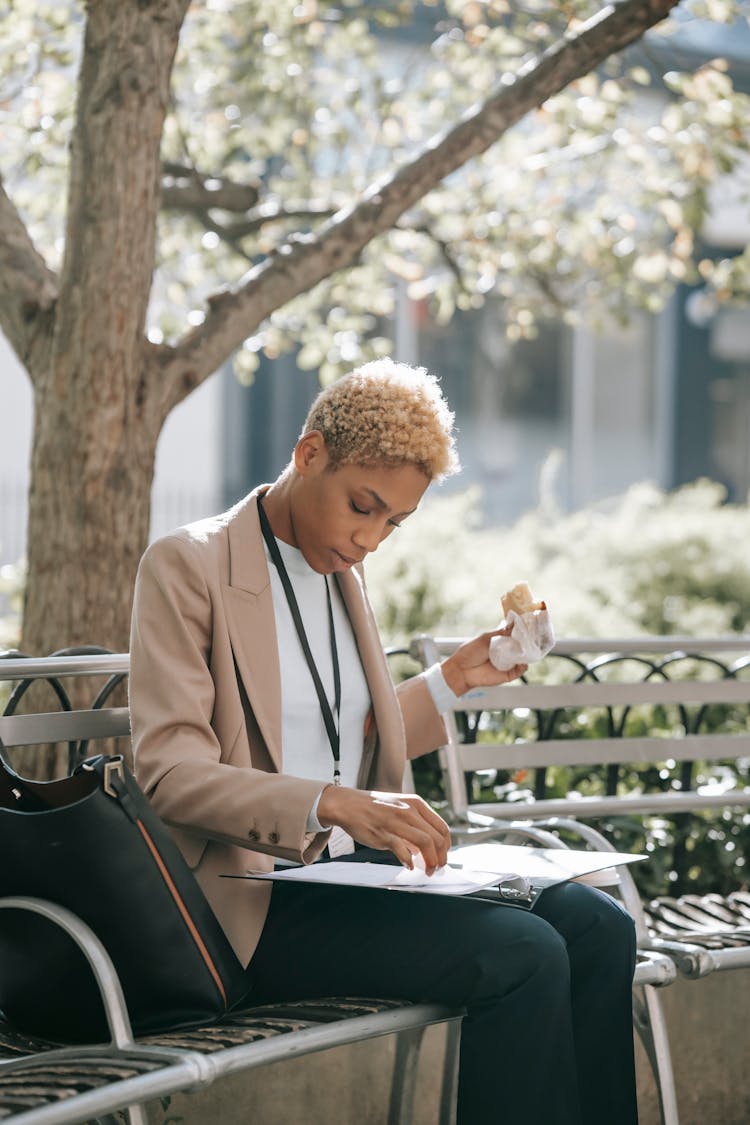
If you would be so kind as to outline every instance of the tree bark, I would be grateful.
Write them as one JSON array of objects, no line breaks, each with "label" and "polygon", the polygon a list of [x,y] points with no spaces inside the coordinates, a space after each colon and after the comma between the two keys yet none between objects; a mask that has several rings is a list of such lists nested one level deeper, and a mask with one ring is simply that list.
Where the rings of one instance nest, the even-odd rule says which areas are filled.
[{"label": "tree bark", "polygon": [[[56,388],[36,392],[28,528],[29,545],[22,650],[34,654],[45,654],[57,648],[83,644],[97,644],[118,651],[127,651],[132,579],[148,539],[151,489],[157,434],[128,425],[128,387],[113,390],[105,380],[68,388],[69,402],[62,404]],[[75,430],[71,426],[71,414],[80,416]]]},{"label": "tree bark", "polygon": [[127,647],[132,578],[148,537],[149,498],[157,439],[165,417],[163,389],[155,351],[143,339],[153,270],[160,177],[160,145],[173,59],[188,0],[162,0],[146,5],[133,0],[93,0],[89,5],[78,93],[78,111],[72,146],[65,252],[54,319],[50,327],[47,363],[32,368],[35,413],[28,526],[28,567],[22,641],[24,651],[37,654],[84,641],[123,651]]},{"label": "tree bark", "polygon": [[44,368],[47,358],[58,288],[57,279],[34,246],[20,216],[0,181],[0,304],[4,332],[30,375],[35,370]]}]

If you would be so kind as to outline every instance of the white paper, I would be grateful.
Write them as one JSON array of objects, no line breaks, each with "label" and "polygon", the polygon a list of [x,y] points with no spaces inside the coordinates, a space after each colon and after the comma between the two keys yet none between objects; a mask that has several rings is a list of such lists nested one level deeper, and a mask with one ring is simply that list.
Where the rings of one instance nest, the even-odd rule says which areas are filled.
[{"label": "white paper", "polygon": [[554,631],[548,610],[538,610],[519,615],[512,611],[508,612],[506,624],[511,626],[511,634],[492,637],[489,646],[489,657],[492,664],[500,670],[507,670],[520,663],[528,664],[539,660],[551,650],[555,642]]},{"label": "white paper", "polygon": [[549,885],[612,868],[618,865],[645,860],[647,856],[631,853],[623,853],[607,851],[589,851],[563,848],[550,849],[493,843],[483,843],[452,848],[449,853],[449,862],[465,865],[468,868],[502,872],[513,871],[528,878],[535,884],[543,883]]},{"label": "white paper", "polygon": [[431,876],[416,866],[413,870],[388,864],[341,862],[332,861],[259,874],[252,876],[277,881],[294,881],[400,890],[417,890],[425,893],[455,895],[464,895],[480,889],[496,886],[505,881],[514,879],[514,875],[496,871],[483,871],[470,868],[443,867]]},{"label": "white paper", "polygon": [[541,888],[612,868],[616,865],[644,860],[646,856],[628,853],[566,849],[549,849],[493,843],[458,846],[449,850],[449,864],[429,877],[415,856],[414,870],[390,864],[337,861],[290,867],[271,872],[248,872],[247,878],[280,881],[316,883],[459,896],[494,887],[510,888],[509,894],[527,895],[531,887]]}]

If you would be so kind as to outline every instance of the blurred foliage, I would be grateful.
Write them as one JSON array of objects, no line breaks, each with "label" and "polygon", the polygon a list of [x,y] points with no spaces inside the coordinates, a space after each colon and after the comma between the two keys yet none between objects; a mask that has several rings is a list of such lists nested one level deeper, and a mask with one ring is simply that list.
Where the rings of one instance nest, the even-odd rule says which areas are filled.
[{"label": "blurred foliage", "polygon": [[750,618],[750,573],[746,550],[750,537],[750,509],[745,505],[726,503],[724,486],[703,480],[668,493],[649,483],[638,483],[620,497],[563,515],[548,504],[524,515],[514,526],[504,529],[481,527],[479,490],[441,496],[439,491],[393,533],[386,546],[367,563],[368,586],[386,643],[397,644],[421,631],[455,636],[496,626],[502,615],[500,595],[520,580],[527,580],[538,597],[543,597],[551,608],[557,634],[566,637],[604,636],[629,637],[646,633],[714,636],[743,631]]},{"label": "blurred foliage", "polygon": [[23,598],[24,576],[25,569],[24,565],[20,563],[16,565],[3,565],[0,569],[0,650],[14,648],[19,643],[20,635],[20,620]]},{"label": "blurred foliage", "polygon": [[[0,566],[0,652],[16,649],[20,640],[20,626],[23,595],[25,568],[23,564]],[[11,683],[0,681],[0,711],[5,704],[11,689]]]},{"label": "blurred foliage", "polygon": [[[722,487],[704,480],[669,494],[642,483],[619,498],[568,516],[538,509],[504,531],[479,525],[479,497],[477,491],[427,501],[368,563],[368,586],[385,638],[393,645],[403,644],[417,632],[459,637],[497,625],[501,616],[499,595],[522,578],[549,604],[558,637],[633,637],[646,634],[716,636],[745,631],[750,617],[750,570],[747,563],[750,511],[746,505],[726,504]],[[643,895],[722,892],[746,886],[750,860],[750,814],[733,810],[653,817],[608,817],[603,828],[617,849],[648,854],[648,860],[632,871]],[[527,712],[483,714],[476,728],[462,719],[464,739],[507,742],[546,737],[565,738],[625,736],[662,737],[683,733],[750,732],[750,686],[747,706],[645,707],[561,711],[541,717]],[[628,765],[619,770],[617,793],[654,792],[699,785],[725,788],[750,784],[750,759],[695,764],[691,776],[675,763]],[[518,770],[469,773],[466,780],[473,801],[520,801],[540,791],[534,771],[524,769],[521,747]],[[545,770],[544,796],[595,795],[607,792],[607,769],[556,767]],[[418,791],[446,813],[445,794],[436,753],[412,764]],[[663,666],[669,679],[724,676],[721,655],[702,660],[683,657]],[[631,659],[597,663],[597,678],[644,679],[663,658]],[[564,657],[550,657],[527,672],[528,682],[566,682],[581,671]],[[415,673],[413,661],[393,665],[398,677]],[[748,679],[748,670],[737,667],[732,674]]]},{"label": "blurred foliage", "polygon": [[[726,62],[708,58],[697,70],[679,35],[703,22],[746,22],[747,3],[693,0],[635,45],[530,113],[484,156],[472,161],[429,194],[387,235],[367,246],[353,269],[335,275],[273,314],[236,355],[238,375],[250,381],[262,350],[271,357],[298,346],[300,366],[318,370],[324,382],[360,360],[389,350],[381,322],[392,313],[399,284],[443,322],[458,308],[476,308],[493,291],[504,298],[509,335],[532,336],[539,317],[624,317],[634,304],[657,311],[676,282],[702,281],[719,300],[747,297],[750,260],[744,254],[714,262],[696,255],[696,240],[715,184],[747,157],[749,98],[734,88]],[[185,207],[172,200],[162,214],[149,334],[154,341],[174,341],[188,325],[201,323],[207,295],[273,254],[288,236],[309,237],[332,212],[354,205],[363,193],[495,88],[601,8],[598,0],[510,4],[505,0],[372,0],[195,0],[183,25],[163,143],[167,190],[205,188],[219,203]],[[4,135],[3,175],[35,241],[54,268],[61,258],[67,158],[84,13],[81,0],[0,0],[5,45],[0,66],[0,122]],[[245,190],[245,205],[228,207],[227,186]]]},{"label": "blurred foliage", "polygon": [[[750,868],[750,813],[731,809],[655,816],[610,816],[598,819],[595,824],[619,850],[647,855],[647,860],[631,870],[642,894],[647,898],[660,894],[726,892],[747,887]],[[596,796],[611,792],[622,794],[666,792],[699,786],[721,792],[750,784],[750,761],[747,757],[719,762],[685,764],[666,759],[660,763],[621,765],[616,772],[616,790],[605,766],[593,771],[587,766],[549,767],[544,773],[544,797]],[[750,733],[750,703],[742,706],[712,706],[699,714],[700,708],[632,707],[623,715],[623,708],[565,711],[542,716],[547,737],[564,738],[646,737],[661,738],[685,733]],[[519,747],[519,768],[514,771],[483,771],[466,777],[472,798],[477,801],[522,800],[534,794],[542,797],[541,779],[522,767],[523,751]],[[539,716],[499,713],[482,716],[481,728],[476,733],[477,740],[511,742],[537,736]],[[701,669],[670,668],[671,680],[686,675],[714,678],[721,674],[714,663]],[[433,761],[425,779],[438,806],[443,796]],[[583,846],[571,836],[571,846]],[[643,666],[639,679],[648,674]]]}]

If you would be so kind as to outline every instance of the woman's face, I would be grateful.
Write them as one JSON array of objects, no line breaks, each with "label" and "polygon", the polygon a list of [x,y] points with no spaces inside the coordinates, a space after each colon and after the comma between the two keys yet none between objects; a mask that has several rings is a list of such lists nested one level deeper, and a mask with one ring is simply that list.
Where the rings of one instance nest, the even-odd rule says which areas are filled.
[{"label": "woman's face", "polygon": [[345,571],[374,551],[417,507],[429,483],[425,474],[414,465],[364,467],[348,464],[334,469],[330,467],[327,450],[321,436],[313,432],[300,440],[295,451],[295,466],[298,474],[292,494],[291,509],[292,528],[296,544],[313,570],[323,574]]}]

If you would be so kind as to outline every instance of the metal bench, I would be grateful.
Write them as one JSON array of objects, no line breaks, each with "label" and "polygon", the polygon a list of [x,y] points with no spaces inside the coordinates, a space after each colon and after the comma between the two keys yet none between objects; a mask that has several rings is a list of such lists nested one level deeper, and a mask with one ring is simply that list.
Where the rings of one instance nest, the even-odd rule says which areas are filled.
[{"label": "metal bench", "polygon": [[[397,1036],[389,1109],[389,1125],[406,1125],[411,1122],[417,1057],[425,1029],[435,1022],[446,1022],[446,1051],[438,1125],[449,1125],[453,1118],[461,1013],[432,1005],[412,1005],[376,999],[338,998],[249,1009],[211,1028],[133,1040],[118,981],[98,940],[81,922],[53,904],[27,900],[23,908],[43,911],[74,935],[90,959],[105,967],[99,979],[110,1020],[111,1042],[82,1051],[79,1047],[56,1049],[53,1044],[30,1040],[0,1021],[0,1116],[36,1125],[97,1120],[108,1125],[108,1115],[127,1107],[132,1125],[143,1125],[143,1103],[179,1091],[195,1090],[225,1075],[298,1055],[388,1034]],[[69,771],[86,755],[92,739],[121,737],[129,735],[128,708],[107,706],[113,692],[128,673],[129,656],[89,649],[67,650],[38,660],[11,653],[0,656],[0,681],[16,681],[0,720],[0,746],[19,747],[58,742],[67,743]],[[635,979],[646,995],[638,1026],[658,1080],[667,1125],[678,1121],[669,1111],[674,1098],[664,1021],[653,989],[671,982],[677,976],[673,960],[660,952],[640,951]],[[35,680],[48,680],[62,709],[38,714],[16,714],[22,699]],[[107,676],[89,709],[75,709],[64,686],[66,678],[86,675]],[[543,846],[565,846],[545,828],[515,825],[513,834]],[[19,905],[0,899],[0,908]]]},{"label": "metal bench", "polygon": [[[750,666],[750,637],[708,639],[655,637],[630,641],[574,640],[558,643],[542,667],[529,672],[536,682],[521,682],[469,692],[445,718],[449,742],[438,752],[449,818],[456,841],[464,843],[517,836],[548,847],[562,846],[557,831],[570,833],[597,849],[617,850],[590,821],[613,815],[652,815],[750,806],[750,787],[701,792],[691,788],[693,762],[750,757],[750,732],[702,733],[708,704],[750,704],[750,682],[740,677]],[[680,975],[694,980],[715,971],[750,966],[750,896],[741,892],[725,900],[717,895],[656,898],[643,904],[629,868],[619,867],[619,893],[637,925],[640,964],[636,974],[635,1021],[655,1071],[664,1125],[676,1125],[678,1118],[669,1046],[659,997],[652,986],[671,982],[649,980],[648,958],[669,955]],[[470,778],[480,770],[518,770],[536,771],[534,793],[525,800],[472,801]],[[549,766],[604,766],[606,795],[550,798],[544,794]],[[617,792],[620,763],[667,763],[679,769],[678,786],[656,793]],[[680,716],[679,730],[660,737],[626,737],[627,721],[634,707],[642,704],[675,706]],[[528,717],[536,728],[536,738],[508,743],[478,740],[484,715],[499,713],[498,723],[514,713]],[[559,720],[573,708],[579,713],[586,708],[601,708],[607,716],[608,738],[571,735],[570,723],[565,737],[556,737]],[[421,635],[414,639],[408,652],[424,669],[450,654],[462,640]],[[688,678],[669,678],[689,660],[693,671]],[[714,678],[699,678],[698,671],[710,669]],[[468,736],[462,738],[459,714]]]},{"label": "metal bench", "polygon": [[[22,1035],[0,1017],[0,1119],[10,1118],[19,1125],[73,1125],[80,1122],[114,1123],[114,1114],[125,1109],[131,1125],[146,1125],[145,1103],[177,1093],[197,1090],[227,1075],[295,1057],[386,1035],[396,1036],[388,1116],[389,1125],[409,1125],[412,1119],[417,1059],[425,1029],[435,1023],[459,1024],[463,1012],[436,1005],[367,998],[332,998],[247,1008],[207,1028],[134,1038],[120,984],[110,958],[97,937],[82,921],[55,903],[24,897],[0,898],[0,926],[5,909],[36,911],[65,929],[81,947],[97,979],[107,1015],[111,1040],[98,1045],[64,1047]],[[88,648],[34,660],[12,653],[0,655],[0,681],[16,681],[0,720],[0,747],[19,747],[61,742],[67,743],[69,768],[86,756],[89,740],[129,735],[128,708],[105,705],[128,671],[128,656]],[[440,1125],[449,1125],[454,1112],[458,1031],[446,1036],[446,1059],[440,1105]],[[16,714],[17,708],[33,681],[48,680],[62,709],[41,714]],[[84,674],[108,677],[90,708],[74,709],[64,679]]]}]

